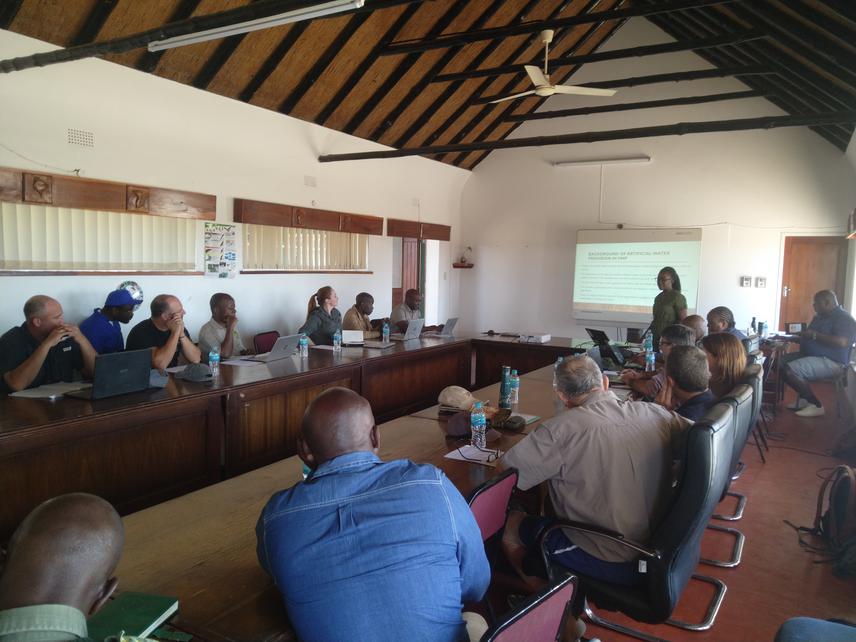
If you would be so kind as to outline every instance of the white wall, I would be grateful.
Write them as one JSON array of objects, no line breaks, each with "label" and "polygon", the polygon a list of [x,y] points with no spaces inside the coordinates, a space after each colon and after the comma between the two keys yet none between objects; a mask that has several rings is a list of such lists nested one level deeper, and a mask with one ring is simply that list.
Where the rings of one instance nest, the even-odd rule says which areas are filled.
[{"label": "white wall", "polygon": [[[805,127],[774,130],[694,135],[495,151],[475,169],[463,192],[461,236],[453,250],[472,245],[474,270],[461,270],[460,303],[463,327],[473,330],[543,330],[559,336],[583,337],[583,324],[573,321],[571,307],[575,235],[577,230],[613,227],[620,222],[629,227],[703,227],[702,262],[699,307],[702,313],[719,304],[733,309],[739,326],[746,327],[753,315],[773,325],[777,312],[783,242],[785,234],[842,234],[849,211],[856,205],[856,173],[842,152]],[[512,134],[521,137],[628,128],[696,120],[703,121],[782,114],[776,107],[761,99],[647,110],[528,122]],[[738,90],[745,87],[731,78],[621,89],[614,98],[552,97],[541,109],[546,110]],[[693,53],[668,55],[586,65],[572,80],[581,82],[710,67]],[[643,19],[632,19],[603,47],[611,49],[670,41],[668,36]],[[640,155],[651,155],[653,162],[645,164],[553,168],[548,161]],[[739,275],[767,276],[767,289],[738,287]]]},{"label": "white wall", "polygon": [[[376,144],[107,62],[93,59],[0,75],[0,165],[58,173],[79,167],[81,176],[216,194],[218,222],[232,221],[232,198],[238,197],[459,226],[460,191],[471,173],[421,158],[319,164],[317,154],[381,148]],[[47,293],[62,301],[68,321],[78,322],[103,302],[106,293],[127,277],[139,281],[149,301],[159,291],[180,296],[188,312],[187,325],[193,335],[209,316],[207,300],[213,292],[224,290],[235,294],[244,335],[266,330],[294,331],[303,322],[309,295],[327,283],[337,288],[343,313],[363,289],[374,294],[378,315],[391,308],[392,238],[371,237],[369,259],[370,275],[240,275],[226,282],[194,276],[0,277],[4,305],[0,311],[0,331],[22,322],[22,304],[33,293]],[[438,272],[429,323],[442,322],[457,302],[446,274],[450,260],[449,243],[440,243],[435,261]],[[0,59],[54,49],[51,45],[0,29]],[[94,132],[95,148],[74,147],[65,141],[68,127]],[[316,177],[317,187],[306,187],[305,176]],[[132,324],[147,316],[147,308],[139,310]]]}]

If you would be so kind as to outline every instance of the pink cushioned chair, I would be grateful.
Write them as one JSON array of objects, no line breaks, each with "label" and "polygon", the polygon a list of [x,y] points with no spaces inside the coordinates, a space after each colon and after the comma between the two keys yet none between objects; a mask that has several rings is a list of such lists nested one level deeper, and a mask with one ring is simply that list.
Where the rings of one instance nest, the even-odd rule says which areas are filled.
[{"label": "pink cushioned chair", "polygon": [[275,330],[256,334],[253,338],[254,349],[257,355],[270,352],[274,344],[280,335],[278,331]]},{"label": "pink cushioned chair", "polygon": [[560,637],[576,589],[577,579],[572,574],[560,583],[539,594],[505,620],[487,631],[481,639],[481,642],[556,642]]}]

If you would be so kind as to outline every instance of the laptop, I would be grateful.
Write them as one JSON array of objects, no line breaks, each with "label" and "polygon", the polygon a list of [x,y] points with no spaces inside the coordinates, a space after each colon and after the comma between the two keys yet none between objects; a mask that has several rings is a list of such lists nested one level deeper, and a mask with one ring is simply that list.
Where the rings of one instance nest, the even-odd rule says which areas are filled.
[{"label": "laptop", "polygon": [[275,342],[270,352],[260,354],[250,357],[243,357],[242,360],[255,361],[265,363],[282,359],[292,356],[296,351],[298,347],[301,334],[294,334],[296,335],[280,336]]},{"label": "laptop", "polygon": [[390,339],[396,341],[406,341],[420,338],[421,331],[424,325],[424,319],[416,319],[409,321],[405,334],[397,333],[390,335]]},{"label": "laptop", "polygon": [[87,400],[95,400],[145,390],[149,387],[149,378],[152,365],[152,351],[147,349],[97,355],[95,361],[92,386],[84,389],[67,392],[65,396]]},{"label": "laptop", "polygon": [[444,324],[442,332],[429,332],[425,333],[425,336],[428,336],[440,338],[454,338],[454,329],[458,321],[458,317],[453,317],[448,319],[446,323]]},{"label": "laptop", "polygon": [[364,346],[364,333],[360,330],[342,330],[341,334],[342,336],[342,345],[347,346]]},{"label": "laptop", "polygon": [[592,340],[600,349],[601,359],[610,359],[618,366],[623,366],[625,362],[625,357],[621,350],[613,350],[606,333],[600,330],[584,328]]}]

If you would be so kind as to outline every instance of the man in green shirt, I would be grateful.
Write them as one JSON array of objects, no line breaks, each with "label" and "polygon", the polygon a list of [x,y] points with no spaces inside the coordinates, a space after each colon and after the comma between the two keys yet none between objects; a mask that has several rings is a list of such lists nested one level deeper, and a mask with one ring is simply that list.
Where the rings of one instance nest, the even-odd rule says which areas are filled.
[{"label": "man in green shirt", "polygon": [[32,511],[19,526],[11,539],[0,577],[0,642],[49,642],[87,639],[86,617],[95,613],[116,590],[117,580],[113,575],[120,559],[124,538],[123,525],[117,513],[109,503],[94,495],[75,493],[48,500]]}]

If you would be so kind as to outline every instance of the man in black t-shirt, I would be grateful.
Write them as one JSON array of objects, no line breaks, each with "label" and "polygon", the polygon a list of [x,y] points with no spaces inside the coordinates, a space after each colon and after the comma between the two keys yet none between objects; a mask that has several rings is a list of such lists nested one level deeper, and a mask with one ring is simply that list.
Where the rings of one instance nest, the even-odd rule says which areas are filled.
[{"label": "man in black t-shirt", "polygon": [[180,354],[188,363],[199,363],[201,354],[198,347],[194,345],[183,323],[185,312],[181,302],[177,297],[166,294],[155,296],[150,305],[151,317],[136,325],[129,334],[126,343],[126,350],[152,349],[152,367],[160,370],[177,365]]},{"label": "man in black t-shirt", "polygon": [[719,400],[709,388],[710,373],[706,353],[696,346],[674,346],[671,351],[667,360],[665,369],[666,377],[666,384],[657,399],[659,403],[692,421],[697,421],[704,417],[712,406]]},{"label": "man in black t-shirt", "polygon": [[73,380],[75,370],[81,372],[84,377],[92,377],[96,352],[77,326],[64,323],[62,305],[49,296],[37,295],[29,298],[24,307],[25,322],[21,326],[13,327],[0,338],[0,393],[5,394],[47,384]]}]

